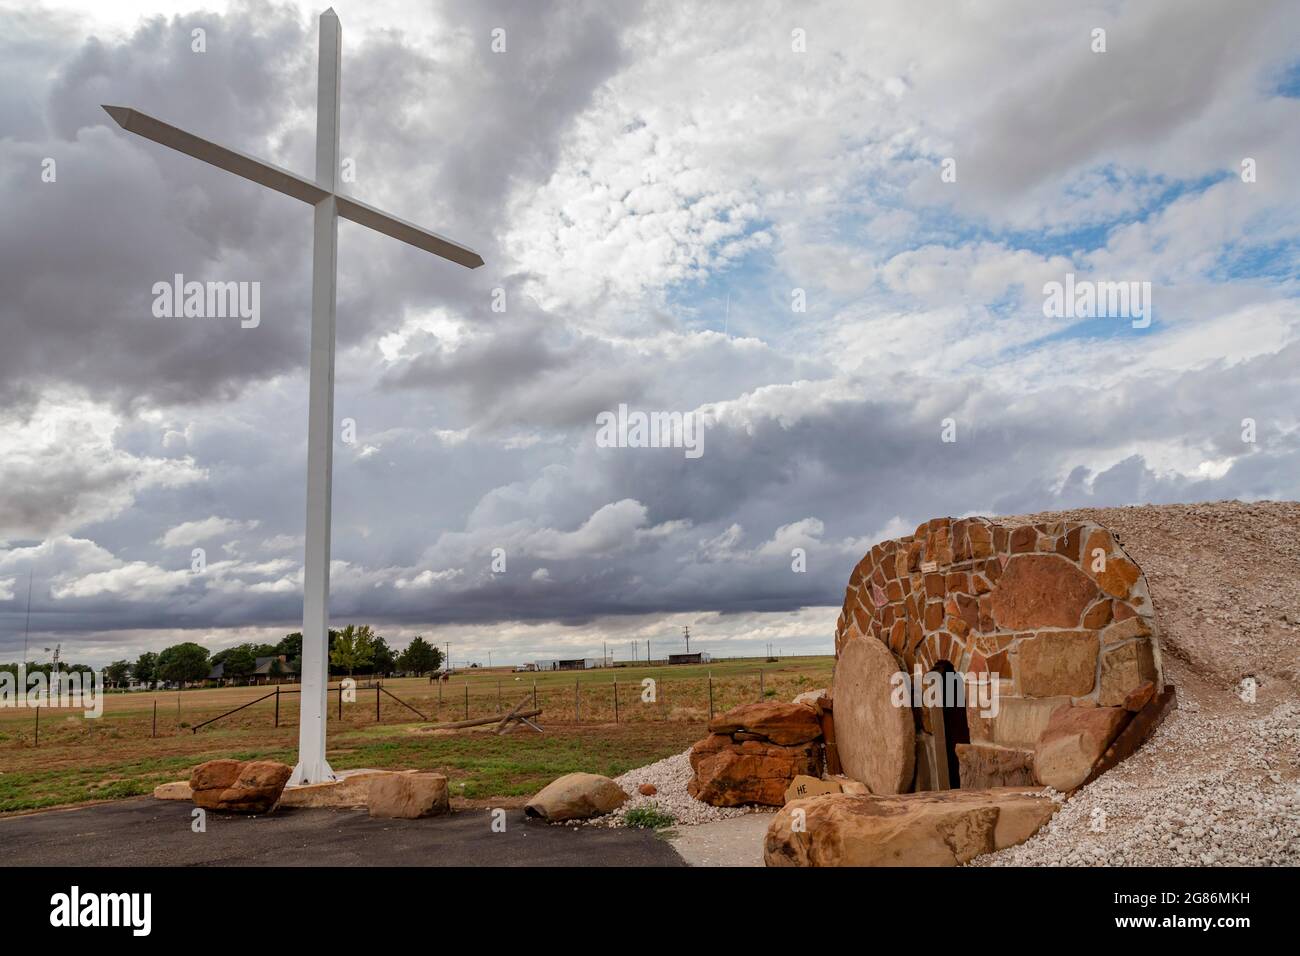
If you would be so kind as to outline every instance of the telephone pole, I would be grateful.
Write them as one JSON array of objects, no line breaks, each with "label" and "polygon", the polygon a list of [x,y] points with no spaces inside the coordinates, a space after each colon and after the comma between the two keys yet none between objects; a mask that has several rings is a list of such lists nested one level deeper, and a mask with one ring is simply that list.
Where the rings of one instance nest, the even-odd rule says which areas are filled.
[{"label": "telephone pole", "polygon": [[686,646],[686,653],[689,654],[689,642],[690,636],[689,629],[689,625],[684,625],[683,630],[685,638]]}]

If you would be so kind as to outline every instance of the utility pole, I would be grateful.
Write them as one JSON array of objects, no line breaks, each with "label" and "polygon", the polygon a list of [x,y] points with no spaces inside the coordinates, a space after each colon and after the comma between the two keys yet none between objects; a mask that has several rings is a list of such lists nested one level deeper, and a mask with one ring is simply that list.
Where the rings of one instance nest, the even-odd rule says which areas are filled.
[{"label": "utility pole", "polygon": [[683,625],[683,631],[685,636],[686,646],[686,653],[689,654],[690,653],[689,646],[690,633],[689,632],[689,625]]},{"label": "utility pole", "polygon": [[24,643],[23,658],[22,663],[25,669],[28,659],[28,648],[30,632],[30,620],[31,606],[33,569],[29,568],[29,585],[27,601],[26,624]]},{"label": "utility pole", "polygon": [[648,666],[651,661],[651,644],[650,639],[647,639],[647,655],[646,662]]},{"label": "utility pole", "polygon": [[607,643],[606,641],[602,641],[602,667],[608,667],[609,663]]}]

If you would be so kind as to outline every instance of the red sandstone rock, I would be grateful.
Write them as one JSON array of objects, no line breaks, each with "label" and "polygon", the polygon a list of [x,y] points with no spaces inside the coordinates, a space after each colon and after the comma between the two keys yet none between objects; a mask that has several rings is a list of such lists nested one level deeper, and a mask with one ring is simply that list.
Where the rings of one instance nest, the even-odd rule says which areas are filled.
[{"label": "red sandstone rock", "polygon": [[293,769],[275,761],[255,761],[215,760],[199,765],[192,773],[189,783],[196,806],[219,811],[253,813],[264,813],[274,809]]},{"label": "red sandstone rock", "polygon": [[1003,572],[992,598],[992,612],[997,625],[1002,628],[1019,630],[1041,627],[1078,627],[1084,609],[1098,596],[1097,587],[1077,566],[1056,555],[1028,554],[1013,556]]},{"label": "red sandstone rock", "polygon": [[708,723],[709,733],[718,734],[749,733],[781,745],[793,745],[816,740],[822,733],[816,709],[805,704],[765,701],[740,706],[716,717]]},{"label": "red sandstone rock", "polygon": [[737,806],[753,803],[782,807],[786,790],[796,775],[819,776],[820,745],[810,742],[792,746],[783,746],[752,741],[737,744],[727,735],[713,734],[692,746],[689,758],[695,776],[688,785],[688,793],[693,797],[714,806]]},{"label": "red sandstone rock", "polygon": [[1073,790],[1083,783],[1098,760],[1130,716],[1121,707],[1068,707],[1054,712],[1043,736],[1038,743],[1034,756],[1034,769],[1039,782],[1062,792]]}]

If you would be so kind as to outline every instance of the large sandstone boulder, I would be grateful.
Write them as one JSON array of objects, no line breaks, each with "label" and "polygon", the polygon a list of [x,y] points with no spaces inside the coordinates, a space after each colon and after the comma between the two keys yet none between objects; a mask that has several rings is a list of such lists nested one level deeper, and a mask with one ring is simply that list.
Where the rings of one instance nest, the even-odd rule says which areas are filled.
[{"label": "large sandstone boulder", "polygon": [[843,645],[835,670],[833,688],[835,741],[840,763],[845,774],[866,784],[873,794],[896,794],[908,790],[912,782],[915,764],[915,732],[912,711],[909,706],[894,706],[894,676],[901,670],[899,664],[889,649],[879,642],[863,638],[854,638]]},{"label": "large sandstone boulder", "polygon": [[693,746],[689,758],[695,776],[688,784],[688,792],[692,797],[714,806],[728,807],[749,804],[780,806],[785,803],[785,791],[798,775],[820,776],[820,746],[813,742],[787,746],[755,740],[736,741],[726,734],[712,734]]},{"label": "large sandstone boulder", "polygon": [[369,805],[370,785],[381,777],[404,773],[409,771],[366,769],[338,771],[334,780],[286,787],[281,796],[279,806],[299,808],[334,808],[365,807]]},{"label": "large sandstone boulder", "polygon": [[247,813],[267,813],[275,807],[292,772],[289,766],[273,761],[242,761],[224,759],[205,762],[193,770],[189,783],[195,805],[210,810]]},{"label": "large sandstone boulder", "polygon": [[816,710],[811,706],[800,703],[786,703],[774,701],[767,701],[739,706],[712,719],[707,726],[711,734],[726,734],[743,733],[756,735],[776,744],[786,746],[809,742],[821,737],[821,726]]},{"label": "large sandstone boulder", "polygon": [[767,866],[954,866],[964,864],[977,856],[1021,843],[1043,826],[1058,807],[1052,800],[1019,787],[984,790],[954,790],[889,796],[833,794],[793,801],[775,815],[765,838],[764,857]]},{"label": "large sandstone boulder", "polygon": [[587,773],[570,773],[555,780],[536,794],[525,807],[525,816],[555,822],[588,818],[605,814],[619,807],[628,799],[628,795],[608,777]]},{"label": "large sandstone boulder", "polygon": [[1129,718],[1129,712],[1122,707],[1072,707],[1056,710],[1034,754],[1034,769],[1039,782],[1061,792],[1073,790],[1084,782],[1098,760]]},{"label": "large sandstone boulder", "polygon": [[442,774],[427,772],[414,773],[392,773],[371,778],[368,783],[368,804],[370,817],[389,818],[417,819],[450,813],[447,778]]}]

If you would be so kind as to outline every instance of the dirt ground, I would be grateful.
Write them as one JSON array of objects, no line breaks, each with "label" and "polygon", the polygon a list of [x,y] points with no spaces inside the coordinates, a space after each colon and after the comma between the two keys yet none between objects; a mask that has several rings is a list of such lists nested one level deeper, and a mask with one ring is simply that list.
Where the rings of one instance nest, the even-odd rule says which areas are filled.
[{"label": "dirt ground", "polygon": [[[440,685],[416,678],[385,681],[384,688],[431,719],[448,720],[499,713],[536,691],[545,736],[520,731],[505,737],[477,731],[427,732],[418,716],[396,700],[361,683],[354,701],[344,701],[340,718],[336,692],[331,692],[328,719],[329,758],[334,768],[418,768],[446,773],[457,806],[514,805],[562,773],[580,770],[613,776],[681,751],[705,734],[712,674],[713,705],[717,712],[761,697],[789,699],[801,691],[826,685],[832,662],[830,656],[718,662],[704,666],[616,668],[578,673],[514,674],[509,668],[463,673]],[[295,761],[298,697],[287,684],[279,700],[278,727],[274,696],[198,729],[198,724],[264,696],[272,688],[250,687],[107,695],[103,717],[88,720],[79,712],[41,710],[38,741],[35,711],[24,708],[0,709],[0,815],[148,794],[159,783],[186,778],[197,763],[222,757]],[[646,679],[655,681],[653,700],[642,699]],[[157,737],[152,736],[157,703]]]}]

